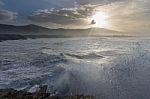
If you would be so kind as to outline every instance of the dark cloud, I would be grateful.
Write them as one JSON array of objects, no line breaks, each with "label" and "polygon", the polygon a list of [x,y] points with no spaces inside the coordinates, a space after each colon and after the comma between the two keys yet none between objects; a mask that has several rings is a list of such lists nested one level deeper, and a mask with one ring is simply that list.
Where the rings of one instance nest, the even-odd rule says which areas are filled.
[{"label": "dark cloud", "polygon": [[7,22],[11,22],[15,20],[17,16],[16,17],[17,13],[12,12],[4,9],[0,9],[0,23]]},{"label": "dark cloud", "polygon": [[103,5],[108,4],[119,1],[127,1],[125,0],[76,0],[77,3],[82,5],[87,4],[99,4]]},{"label": "dark cloud", "polygon": [[98,4],[99,4],[103,5],[108,4],[119,1],[127,1],[125,0],[44,0],[51,4],[56,5],[58,7],[73,7],[75,2],[79,5],[95,4],[93,5]]},{"label": "dark cloud", "polygon": [[49,22],[59,24],[65,25],[72,24],[88,24],[87,19],[92,15],[93,15],[94,10],[94,6],[90,5],[84,5],[86,6],[71,8],[64,8],[59,10],[51,9],[40,10],[36,11],[33,15],[29,17],[29,19],[35,22],[43,22],[41,23],[46,22],[44,23]]},{"label": "dark cloud", "polygon": [[[88,19],[89,18],[92,16],[95,10],[98,6],[101,6],[112,3],[112,2],[123,1],[127,1],[125,0],[64,0],[52,1],[46,0],[50,2],[48,3],[56,3],[60,1],[61,2],[57,4],[65,3],[62,5],[66,5],[66,8],[62,8],[58,10],[53,9],[37,10],[33,15],[29,16],[29,18],[28,19],[34,22],[38,22],[45,23],[49,22],[57,24],[65,25],[72,24],[76,25],[81,24],[85,25],[89,24]],[[69,5],[73,5],[75,7],[69,8],[67,8],[67,4]]]},{"label": "dark cloud", "polygon": [[11,11],[7,10],[3,8],[1,8],[5,5],[4,2],[0,1],[0,23],[9,23],[14,22],[14,21],[17,17],[17,13],[15,13]]}]

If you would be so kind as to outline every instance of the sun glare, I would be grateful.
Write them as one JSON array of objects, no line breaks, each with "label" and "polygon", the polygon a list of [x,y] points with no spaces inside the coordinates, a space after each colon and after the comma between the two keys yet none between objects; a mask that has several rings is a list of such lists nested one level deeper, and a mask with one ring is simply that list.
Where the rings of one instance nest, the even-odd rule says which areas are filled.
[{"label": "sun glare", "polygon": [[92,20],[96,21],[94,22],[96,23],[92,26],[96,27],[100,27],[103,28],[108,26],[107,16],[108,17],[104,12],[97,12],[96,14],[92,16]]}]

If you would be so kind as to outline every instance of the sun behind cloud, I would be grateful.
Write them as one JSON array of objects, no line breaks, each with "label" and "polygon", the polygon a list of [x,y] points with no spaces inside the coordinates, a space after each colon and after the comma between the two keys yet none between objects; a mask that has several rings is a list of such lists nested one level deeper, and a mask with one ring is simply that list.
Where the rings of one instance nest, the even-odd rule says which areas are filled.
[{"label": "sun behind cloud", "polygon": [[109,24],[108,20],[107,19],[108,17],[106,13],[102,12],[98,12],[94,15],[93,15],[91,19],[95,21],[95,24],[93,25],[94,27],[107,28]]}]

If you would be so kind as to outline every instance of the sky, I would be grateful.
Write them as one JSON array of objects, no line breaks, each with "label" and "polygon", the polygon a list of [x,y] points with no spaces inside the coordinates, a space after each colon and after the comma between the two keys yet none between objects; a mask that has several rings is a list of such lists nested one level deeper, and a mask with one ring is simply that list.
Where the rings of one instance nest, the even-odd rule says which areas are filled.
[{"label": "sky", "polygon": [[61,28],[59,27],[66,28],[87,28],[91,27],[91,24],[90,24],[92,16],[93,16],[97,13],[101,12],[108,16],[107,17],[106,21],[110,24],[106,27],[108,29],[121,31],[138,33],[149,34],[150,30],[150,0],[0,0],[0,24],[9,24],[20,25],[31,24],[35,24],[51,28]]}]

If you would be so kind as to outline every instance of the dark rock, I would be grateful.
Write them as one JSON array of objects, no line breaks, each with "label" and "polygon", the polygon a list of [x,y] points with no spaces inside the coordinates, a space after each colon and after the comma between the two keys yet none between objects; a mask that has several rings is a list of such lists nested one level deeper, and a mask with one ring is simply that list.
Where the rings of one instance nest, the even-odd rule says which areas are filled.
[{"label": "dark rock", "polygon": [[39,92],[33,93],[28,92],[24,91],[19,91],[12,89],[0,89],[0,99],[94,99],[94,97],[92,96],[76,95],[77,96],[50,96],[50,93],[46,93],[47,89],[47,85],[43,85],[45,86],[40,86],[40,88],[41,88]]},{"label": "dark rock", "polygon": [[39,93],[46,93],[47,92],[47,88],[48,86],[47,85],[43,85],[43,87],[41,84],[40,88]]}]

